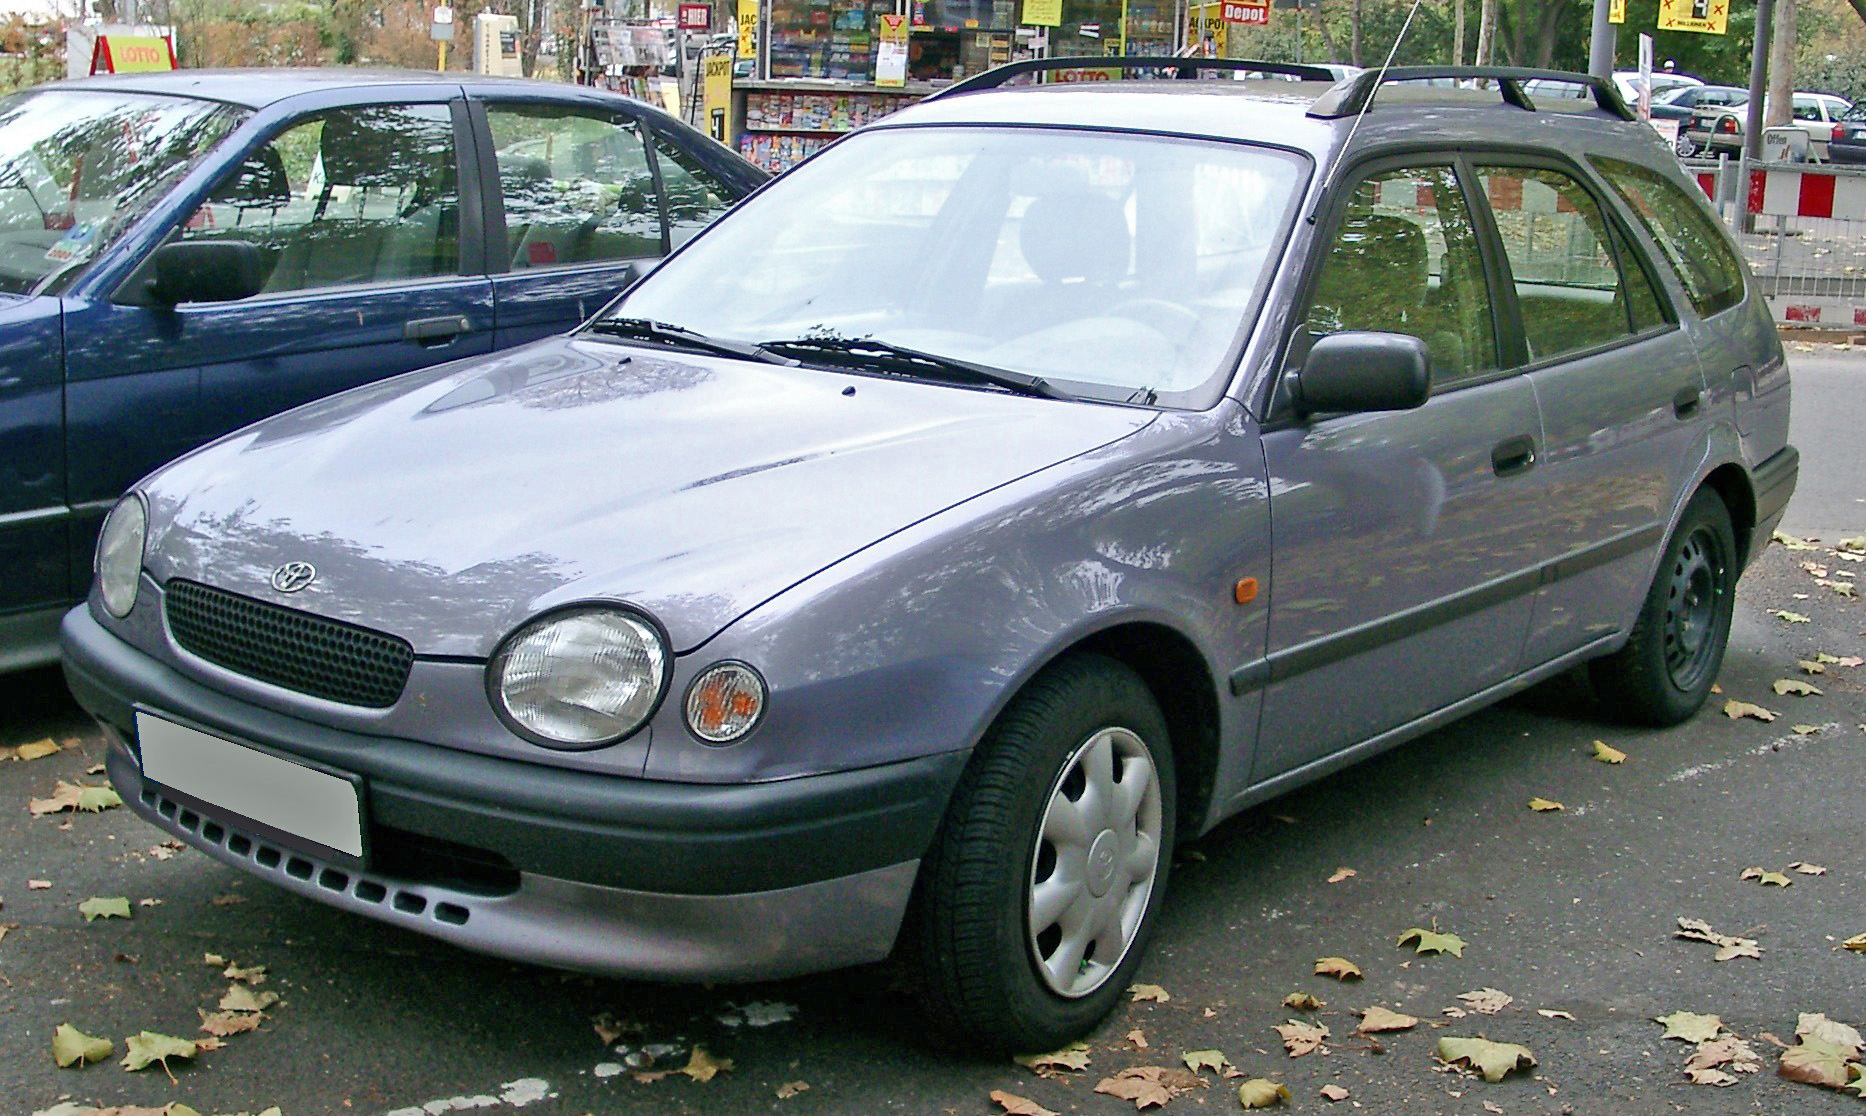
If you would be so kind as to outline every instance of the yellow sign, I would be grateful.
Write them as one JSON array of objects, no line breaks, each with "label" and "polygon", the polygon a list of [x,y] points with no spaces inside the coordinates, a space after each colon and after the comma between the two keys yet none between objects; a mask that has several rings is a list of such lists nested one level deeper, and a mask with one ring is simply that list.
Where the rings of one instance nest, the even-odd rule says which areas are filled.
[{"label": "yellow sign", "polygon": [[722,52],[705,54],[703,65],[703,116],[708,134],[721,143],[730,143],[730,121],[733,56]]},{"label": "yellow sign", "polygon": [[1024,0],[1022,24],[1030,26],[1060,26],[1062,19],[1062,0]]},{"label": "yellow sign", "polygon": [[1719,34],[1726,33],[1730,0],[1660,0],[1658,29]]},{"label": "yellow sign", "polygon": [[1624,24],[1626,15],[1626,0],[1610,0],[1608,20],[1611,24]]},{"label": "yellow sign", "polygon": [[879,18],[875,85],[898,88],[904,85],[907,74],[909,29],[906,15],[882,14]]},{"label": "yellow sign", "polygon": [[1187,44],[1194,48],[1190,53],[1196,56],[1226,57],[1227,51],[1229,23],[1223,18],[1224,3],[1220,2],[1203,4],[1191,4],[1188,9]]},{"label": "yellow sign", "polygon": [[757,47],[756,37],[758,21],[759,5],[758,0],[738,0],[737,12],[738,36],[736,55],[741,59],[750,59],[756,57]]},{"label": "yellow sign", "polygon": [[97,38],[93,60],[92,73],[133,73],[167,71],[176,68],[167,38],[159,36],[131,36],[109,35]]}]

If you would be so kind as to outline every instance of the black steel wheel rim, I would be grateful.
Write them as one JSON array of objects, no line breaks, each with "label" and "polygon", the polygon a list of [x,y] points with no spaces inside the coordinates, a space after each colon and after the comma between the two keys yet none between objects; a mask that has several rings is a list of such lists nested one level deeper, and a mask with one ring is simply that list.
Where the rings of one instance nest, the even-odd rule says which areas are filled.
[{"label": "black steel wheel rim", "polygon": [[1665,667],[1674,686],[1683,691],[1693,691],[1705,681],[1717,650],[1727,565],[1718,536],[1708,527],[1701,526],[1692,531],[1677,549],[1667,571],[1667,597],[1663,630]]}]

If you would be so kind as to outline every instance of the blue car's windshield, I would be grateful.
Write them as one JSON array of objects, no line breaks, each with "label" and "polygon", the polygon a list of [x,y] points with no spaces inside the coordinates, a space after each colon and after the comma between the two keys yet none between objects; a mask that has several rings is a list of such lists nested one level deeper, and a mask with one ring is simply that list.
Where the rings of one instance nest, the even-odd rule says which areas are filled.
[{"label": "blue car's windshield", "polygon": [[32,293],[57,273],[83,265],[119,235],[142,210],[244,117],[244,110],[196,99],[95,90],[53,89],[0,99],[0,292]]},{"label": "blue car's windshield", "polygon": [[[860,132],[785,176],[706,233],[636,287],[612,314],[674,324],[714,337],[754,343],[861,338],[1046,379],[1073,395],[1203,407],[1215,399],[1232,349],[1282,244],[1307,163],[1289,152],[1240,144],[1056,128],[916,127]],[[813,351],[778,348],[811,363],[833,363],[819,343]]]}]

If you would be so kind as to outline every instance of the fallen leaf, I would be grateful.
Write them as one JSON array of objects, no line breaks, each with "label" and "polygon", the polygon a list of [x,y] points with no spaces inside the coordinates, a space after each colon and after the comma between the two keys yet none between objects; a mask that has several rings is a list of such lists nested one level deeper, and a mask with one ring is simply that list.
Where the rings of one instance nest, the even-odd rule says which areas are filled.
[{"label": "fallen leaf", "polygon": [[709,1055],[703,1046],[696,1045],[691,1052],[688,1063],[678,1071],[696,1082],[703,1083],[711,1081],[718,1073],[732,1071],[734,1064],[731,1059],[716,1059]]},{"label": "fallen leaf", "polygon": [[93,897],[80,903],[78,909],[88,923],[100,918],[131,918],[132,914],[127,897],[111,897],[107,898]]},{"label": "fallen leaf", "polygon": [[1795,679],[1778,679],[1772,683],[1772,689],[1779,696],[1791,695],[1806,696],[1822,695],[1823,691],[1809,683]]},{"label": "fallen leaf", "polygon": [[1790,886],[1793,881],[1786,875],[1779,872],[1767,871],[1758,867],[1751,867],[1746,869],[1741,873],[1739,878],[1743,880],[1759,880],[1762,884],[1783,887]]},{"label": "fallen leaf", "polygon": [[1565,810],[1562,803],[1538,797],[1532,797],[1528,804],[1529,808],[1536,812],[1553,812]]},{"label": "fallen leaf", "polygon": [[1415,1017],[1390,1010],[1380,1006],[1371,1006],[1362,1013],[1362,1021],[1356,1030],[1357,1034],[1369,1034],[1410,1029],[1418,1024],[1419,1020]]},{"label": "fallen leaf", "polygon": [[1795,861],[1787,865],[1791,870],[1801,874],[1816,876],[1825,875],[1827,870],[1825,867],[1801,861]]},{"label": "fallen leaf", "polygon": [[1360,968],[1352,962],[1343,957],[1321,957],[1315,962],[1314,975],[1330,976],[1343,981],[1361,979],[1363,974]]},{"label": "fallen leaf", "polygon": [[1866,953],[1866,933],[1850,937],[1842,943],[1842,948],[1849,951]]},{"label": "fallen leaf", "polygon": [[1465,942],[1455,934],[1441,933],[1416,927],[1402,934],[1396,944],[1402,946],[1411,941],[1417,941],[1415,953],[1448,953],[1461,958]]},{"label": "fallen leaf", "polygon": [[1228,1058],[1218,1049],[1207,1049],[1182,1052],[1182,1061],[1188,1070],[1196,1072],[1203,1070],[1221,1074],[1231,1064]]},{"label": "fallen leaf", "polygon": [[148,908],[153,908],[162,905],[164,900],[157,898],[144,898],[137,901],[137,906]]},{"label": "fallen leaf", "polygon": [[[807,1091],[810,1087],[807,1082],[799,1080],[781,1084],[776,1090],[777,1099],[783,1100],[792,1098],[803,1092]],[[992,1099],[997,1100],[995,1093]],[[1033,1116],[1039,1116],[1039,1114],[1033,1114]]]},{"label": "fallen leaf", "polygon": [[1088,1043],[1078,1042],[1057,1051],[1041,1054],[1013,1056],[1013,1061],[1040,1074],[1060,1070],[1080,1071],[1090,1064]]},{"label": "fallen leaf", "polygon": [[1769,610],[1770,614],[1776,616],[1786,622],[1791,623],[1807,623],[1811,622],[1809,617],[1805,615],[1786,610]]},{"label": "fallen leaf", "polygon": [[55,1062],[61,1068],[101,1061],[109,1057],[114,1049],[114,1043],[110,1039],[91,1036],[68,1024],[61,1024],[56,1027],[52,1041],[52,1050]]},{"label": "fallen leaf", "polygon": [[237,1012],[257,1012],[265,1010],[278,1002],[279,998],[276,993],[269,991],[256,993],[245,985],[232,984],[218,1002],[218,1006],[221,1011]]},{"label": "fallen leaf", "polygon": [[245,902],[245,896],[230,893],[216,896],[210,899],[211,905],[218,907],[225,907]]},{"label": "fallen leaf", "polygon": [[1500,1116],[1504,1111],[1502,1107],[1491,1101],[1486,1100],[1482,1102],[1482,1106],[1487,1113],[1491,1113],[1494,1116]]},{"label": "fallen leaf", "polygon": [[1238,1091],[1239,1103],[1246,1109],[1258,1109],[1270,1107],[1291,1099],[1291,1094],[1287,1087],[1282,1084],[1259,1078],[1246,1081],[1241,1084]]},{"label": "fallen leaf", "polygon": [[1564,1010],[1550,1009],[1536,1009],[1536,1014],[1551,1019],[1559,1019],[1563,1020],[1574,1021],[1576,1017],[1571,1013]]},{"label": "fallen leaf", "polygon": [[160,1063],[164,1071],[168,1071],[167,1058],[191,1059],[196,1055],[197,1047],[195,1042],[145,1030],[126,1039],[127,1053],[121,1064],[126,1071],[138,1071],[153,1063]]},{"label": "fallen leaf", "polygon": [[1137,1110],[1164,1105],[1174,1097],[1192,1088],[1206,1086],[1208,1082],[1194,1074],[1172,1067],[1145,1066],[1130,1068],[1100,1081],[1094,1088],[1095,1092],[1134,1102]]},{"label": "fallen leaf", "polygon": [[1325,1006],[1325,1002],[1306,992],[1293,992],[1283,999],[1282,1005],[1289,1008],[1307,1011],[1319,1010]]},{"label": "fallen leaf", "polygon": [[28,890],[43,890],[50,889],[52,885],[51,881],[40,879],[27,879],[27,886]]},{"label": "fallen leaf", "polygon": [[265,983],[267,978],[267,965],[258,965],[243,967],[231,963],[222,971],[222,976],[231,980],[243,982],[252,986],[257,986]]},{"label": "fallen leaf", "polygon": [[1464,1002],[1472,1011],[1485,1015],[1495,1015],[1513,1002],[1513,996],[1496,989],[1488,987],[1479,990],[1460,994],[1456,997]]},{"label": "fallen leaf", "polygon": [[1798,1016],[1796,1035],[1804,1042],[1812,1040],[1847,1049],[1849,1058],[1856,1057],[1866,1041],[1858,1030],[1849,1025],[1832,1020],[1820,1013],[1803,1013]]},{"label": "fallen leaf", "polygon": [[1170,996],[1164,988],[1158,985],[1150,984],[1137,984],[1130,986],[1131,1002],[1137,1002],[1146,1001],[1164,1003],[1170,1001]]},{"label": "fallen leaf", "polygon": [[1797,667],[1809,675],[1821,675],[1826,673],[1826,669],[1824,665],[1817,661],[1807,660],[1797,660]]},{"label": "fallen leaf", "polygon": [[1466,1018],[1470,1014],[1460,1008],[1454,1007],[1448,1007],[1441,1010],[1441,1014],[1454,1019]]},{"label": "fallen leaf", "polygon": [[1346,867],[1339,867],[1327,878],[1326,883],[1331,884],[1337,883],[1349,878],[1355,877],[1358,873],[1354,869]]},{"label": "fallen leaf", "polygon": [[79,799],[84,789],[82,785],[59,780],[55,785],[52,795],[44,798],[30,798],[28,802],[29,813],[34,817],[39,817],[47,814],[77,809]]},{"label": "fallen leaf", "polygon": [[1820,730],[1820,726],[1812,724],[1793,724],[1790,729],[1796,734],[1804,736],[1818,733]]},{"label": "fallen leaf", "polygon": [[222,967],[229,964],[228,960],[223,956],[213,953],[205,953],[203,956],[203,963],[209,966],[216,967]]},{"label": "fallen leaf", "polygon": [[226,1044],[220,1038],[211,1036],[194,1040],[198,1051],[216,1051],[224,1048]]},{"label": "fallen leaf", "polygon": [[1803,1038],[1802,1042],[1782,1053],[1778,1067],[1778,1075],[1793,1081],[1838,1089],[1846,1085],[1851,1075],[1847,1065],[1854,1052],[1848,1048],[1815,1039]]},{"label": "fallen leaf", "polygon": [[1533,1068],[1539,1063],[1526,1047],[1516,1044],[1498,1043],[1479,1038],[1440,1037],[1437,1046],[1437,1056],[1445,1064],[1463,1063],[1492,1083],[1499,1082],[1512,1070]]},{"label": "fallen leaf", "polygon": [[61,749],[50,737],[17,746],[13,751],[13,758],[20,761],[31,761],[55,754]]},{"label": "fallen leaf", "polygon": [[[1046,1108],[1024,1097],[999,1090],[992,1090],[988,1097],[998,1105],[1007,1116],[1060,1116],[1054,1111]],[[787,1095],[782,1089],[789,1086],[779,1088],[779,1099],[786,1099]]]},{"label": "fallen leaf", "polygon": [[1321,1087],[1320,1094],[1323,1098],[1331,1102],[1337,1102],[1348,1099],[1351,1095],[1347,1089],[1335,1084],[1329,1084]]},{"label": "fallen leaf", "polygon": [[1731,719],[1751,718],[1770,723],[1779,715],[1758,705],[1734,699],[1725,701],[1723,712]]},{"label": "fallen leaf", "polygon": [[1328,1026],[1292,1020],[1284,1024],[1277,1025],[1273,1028],[1282,1037],[1285,1048],[1291,1058],[1300,1057],[1321,1049],[1330,1032]]},{"label": "fallen leaf", "polygon": [[1139,1029],[1133,1029],[1128,1032],[1125,1037],[1128,1041],[1134,1045],[1136,1049],[1144,1050],[1148,1048],[1149,1044],[1143,1032]]},{"label": "fallen leaf", "polygon": [[1593,743],[1594,751],[1594,758],[1602,762],[1610,764],[1622,764],[1627,757],[1625,753],[1609,746],[1603,741],[1596,739]]},{"label": "fallen leaf", "polygon": [[201,1022],[200,1031],[215,1037],[226,1037],[256,1030],[267,1017],[262,1013],[254,1011],[237,1011],[229,1010],[210,1013],[197,1009]]},{"label": "fallen leaf", "polygon": [[1722,1087],[1733,1085],[1737,1082],[1737,1078],[1720,1070],[1699,1068],[1693,1068],[1688,1066],[1685,1070],[1686,1077],[1692,1084],[1708,1085]]},{"label": "fallen leaf", "polygon": [[1717,933],[1701,920],[1680,918],[1675,936],[1683,939],[1705,942],[1720,947],[1714,959],[1719,962],[1745,957],[1760,959],[1761,952],[1757,943],[1751,939],[1725,935]]},{"label": "fallen leaf", "polygon": [[1714,1014],[1702,1014],[1683,1011],[1676,1011],[1664,1016],[1655,1017],[1655,1021],[1664,1025],[1666,1029],[1661,1039],[1678,1039],[1695,1044],[1706,1042],[1717,1037],[1723,1026],[1720,1017]]},{"label": "fallen leaf", "polygon": [[1699,1044],[1686,1063],[1686,1070],[1711,1070],[1726,1066],[1738,1073],[1754,1073],[1760,1070],[1762,1060],[1760,1055],[1750,1047],[1746,1041],[1734,1035],[1725,1035]]},{"label": "fallen leaf", "polygon": [[1790,551],[1811,551],[1821,549],[1811,542],[1784,533],[1776,530],[1772,535],[1772,540]]}]

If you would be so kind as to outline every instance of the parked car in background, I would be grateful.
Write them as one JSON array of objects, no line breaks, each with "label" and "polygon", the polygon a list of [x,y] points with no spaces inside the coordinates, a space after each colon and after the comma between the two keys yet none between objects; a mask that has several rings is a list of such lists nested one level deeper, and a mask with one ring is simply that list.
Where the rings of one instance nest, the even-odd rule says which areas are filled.
[{"label": "parked car in background", "polygon": [[[1395,69],[1389,79],[1489,79],[1491,89],[1439,89],[1250,60],[1136,61],[1167,79],[997,87],[1012,76],[1121,62],[1054,57],[980,75],[843,139],[755,194],[574,334],[364,387],[246,428],[145,478],[109,513],[92,597],[64,620],[65,677],[109,735],[108,775],[133,811],[210,856],[305,897],[515,960],[659,979],[756,980],[876,960],[903,943],[932,1021],[972,1053],[1057,1050],[1125,1000],[1168,886],[1175,844],[1248,807],[1582,664],[1607,715],[1653,726],[1696,714],[1719,675],[1739,575],[1767,544],[1796,484],[1788,369],[1764,298],[1701,192],[1603,81],[1589,109],[1529,110],[1514,70]],[[1172,80],[1224,68],[1307,80]]]},{"label": "parked car in background", "polygon": [[[1592,93],[1587,85],[1541,77],[1523,82],[1523,89],[1533,99],[1555,98],[1559,99],[1592,100]],[[1702,81],[1694,76],[1673,73],[1655,72],[1650,76],[1655,100],[1662,94],[1677,89],[1703,86]],[[1617,92],[1628,105],[1635,104],[1639,96],[1640,75],[1637,70],[1615,72],[1612,79]]]},{"label": "parked car in background", "polygon": [[1690,158],[1698,155],[1702,149],[1686,135],[1688,123],[1695,108],[1702,107],[1723,106],[1741,104],[1747,100],[1748,90],[1740,87],[1712,85],[1688,85],[1671,88],[1655,96],[1651,105],[1652,119],[1679,121],[1678,134],[1674,144],[1675,153],[1681,158]]},{"label": "parked car in background", "polygon": [[[1724,105],[1708,104],[1694,107],[1689,120],[1680,135],[1680,154],[1686,141],[1700,154],[1737,156],[1742,150],[1748,99],[1748,95]],[[1834,123],[1850,108],[1850,102],[1835,95],[1805,92],[1793,93],[1790,126],[1799,128],[1808,135],[1810,155],[1816,159],[1825,158]]]},{"label": "parked car in background", "polygon": [[329,69],[164,73],[50,84],[0,101],[0,459],[0,670],[52,660],[58,615],[87,591],[97,528],[118,494],[152,468],[212,438],[283,409],[388,375],[503,348],[572,328],[623,289],[635,268],[677,247],[768,176],[659,110],[622,98],[553,83]]},{"label": "parked car in background", "polygon": [[1855,105],[1842,114],[1832,126],[1828,144],[1828,157],[1832,162],[1857,164],[1866,162],[1866,102]]}]

